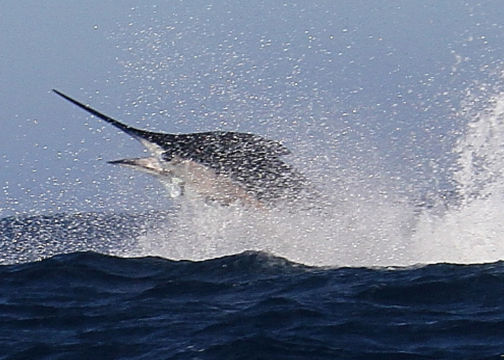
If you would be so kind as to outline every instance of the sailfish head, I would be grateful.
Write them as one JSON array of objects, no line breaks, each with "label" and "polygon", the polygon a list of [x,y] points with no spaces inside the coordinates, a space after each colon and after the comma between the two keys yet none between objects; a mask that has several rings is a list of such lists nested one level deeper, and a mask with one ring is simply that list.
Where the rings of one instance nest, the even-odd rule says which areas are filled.
[{"label": "sailfish head", "polygon": [[128,134],[140,142],[150,152],[152,156],[137,158],[132,158],[107,161],[111,164],[132,168],[155,176],[160,179],[163,184],[168,187],[172,196],[177,196],[183,193],[183,181],[175,177],[173,172],[167,164],[167,154],[171,153],[168,145],[175,144],[175,135],[171,134],[164,134],[151,132],[135,128],[120,122],[94,109],[87,105],[80,102],[57,90],[53,89],[55,93],[93,115],[103,120]]}]

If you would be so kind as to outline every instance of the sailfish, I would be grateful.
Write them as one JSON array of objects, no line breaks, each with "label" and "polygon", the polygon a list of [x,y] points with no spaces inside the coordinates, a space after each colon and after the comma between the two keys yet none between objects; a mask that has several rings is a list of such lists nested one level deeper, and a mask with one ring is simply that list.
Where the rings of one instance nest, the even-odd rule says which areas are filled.
[{"label": "sailfish", "polygon": [[279,203],[297,200],[306,188],[307,178],[280,158],[291,153],[282,143],[250,133],[223,131],[213,131],[181,134],[159,133],[138,129],[111,118],[57,90],[53,89],[55,93],[91,114],[114,126],[139,141],[149,151],[151,156],[110,161],[109,163],[128,167],[154,175],[169,189],[171,196],[176,197],[182,195],[201,198],[207,202],[228,205],[236,202],[259,208],[274,206]]}]

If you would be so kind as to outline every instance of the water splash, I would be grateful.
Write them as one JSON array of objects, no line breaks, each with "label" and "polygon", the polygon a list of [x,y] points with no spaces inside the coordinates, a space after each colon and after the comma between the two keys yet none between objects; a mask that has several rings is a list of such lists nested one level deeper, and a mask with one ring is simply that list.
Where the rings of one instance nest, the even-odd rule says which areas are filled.
[{"label": "water splash", "polygon": [[421,262],[449,262],[466,263],[489,262],[504,259],[504,223],[502,219],[504,208],[503,198],[504,192],[504,92],[482,96],[469,93],[463,107],[463,112],[469,119],[465,133],[460,138],[453,151],[458,155],[457,168],[453,173],[453,179],[458,184],[457,189],[459,203],[450,207],[441,215],[425,212],[421,215],[413,236],[414,246]]},{"label": "water splash", "polygon": [[373,265],[406,264],[404,260],[408,252],[408,235],[414,222],[414,206],[398,197],[394,198],[383,192],[376,192],[351,196],[344,201],[333,199],[329,199],[321,207],[308,209],[272,209],[261,211],[236,206],[222,207],[186,202],[181,203],[177,216],[164,227],[158,228],[140,238],[136,255],[156,255],[176,259],[202,260],[241,252],[247,250],[266,251],[293,261],[311,265]]},{"label": "water splash", "polygon": [[258,212],[237,207],[221,208],[183,204],[167,235],[158,232],[145,235],[140,241],[142,254],[154,254],[172,258],[200,260],[250,250],[263,250],[304,264],[317,265],[381,266],[444,262],[467,263],[489,262],[504,259],[504,224],[502,220],[504,187],[504,93],[496,93],[483,104],[478,97],[478,109],[470,99],[463,104],[463,115],[469,117],[466,130],[456,143],[453,152],[457,158],[453,178],[457,185],[456,192],[447,200],[436,194],[430,196],[428,207],[419,208],[412,199],[397,192],[394,184],[378,183],[366,174],[356,175],[335,183],[328,183],[324,191],[328,197],[323,211],[293,211],[286,209]]},{"label": "water splash", "polygon": [[484,109],[475,113],[471,111],[478,99],[471,96],[471,100],[464,106],[468,107],[467,113],[471,116],[465,135],[460,138],[454,150],[459,155],[458,160],[459,167],[454,173],[453,178],[459,185],[459,192],[463,203],[467,204],[474,200],[487,198],[502,192],[504,184],[503,162],[504,158],[504,93],[499,93],[488,98]]}]

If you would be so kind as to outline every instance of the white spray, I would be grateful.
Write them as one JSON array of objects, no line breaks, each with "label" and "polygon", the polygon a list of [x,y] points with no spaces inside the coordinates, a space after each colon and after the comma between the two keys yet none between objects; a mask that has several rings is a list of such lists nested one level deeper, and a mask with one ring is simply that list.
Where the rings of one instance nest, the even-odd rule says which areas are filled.
[{"label": "white spray", "polygon": [[323,211],[282,209],[259,212],[236,207],[220,208],[182,202],[177,218],[163,230],[141,237],[139,254],[164,256],[169,258],[201,260],[251,250],[266,251],[304,264],[324,266],[397,266],[440,262],[473,263],[496,261],[504,258],[504,222],[502,217],[504,213],[504,178],[502,171],[504,164],[504,92],[490,98],[485,109],[470,115],[467,129],[453,150],[457,157],[457,167],[451,176],[458,185],[457,194],[459,201],[453,204],[420,209],[409,199],[396,193],[393,186],[388,186],[365,176],[348,176],[323,189],[327,196]]}]

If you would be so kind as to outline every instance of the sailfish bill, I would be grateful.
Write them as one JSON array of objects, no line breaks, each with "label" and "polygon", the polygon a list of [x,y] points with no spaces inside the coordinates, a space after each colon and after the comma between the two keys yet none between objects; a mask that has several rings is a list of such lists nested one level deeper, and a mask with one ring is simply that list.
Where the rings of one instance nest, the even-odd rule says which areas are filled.
[{"label": "sailfish bill", "polygon": [[53,89],[55,93],[93,115],[116,127],[141,142],[152,155],[148,157],[117,160],[108,162],[128,167],[154,175],[168,188],[171,196],[185,195],[195,197],[201,197],[207,201],[213,201],[225,205],[238,201],[255,207],[269,207],[281,202],[297,200],[305,189],[307,184],[305,177],[282,160],[281,156],[289,154],[289,150],[279,142],[267,139],[255,134],[235,132],[216,131],[182,134],[157,133],[138,129],[122,123],[72,98],[57,90]]}]

